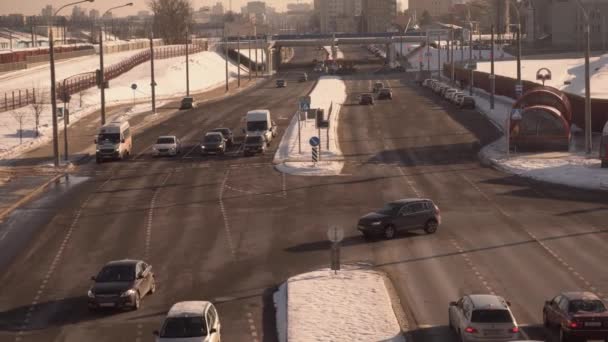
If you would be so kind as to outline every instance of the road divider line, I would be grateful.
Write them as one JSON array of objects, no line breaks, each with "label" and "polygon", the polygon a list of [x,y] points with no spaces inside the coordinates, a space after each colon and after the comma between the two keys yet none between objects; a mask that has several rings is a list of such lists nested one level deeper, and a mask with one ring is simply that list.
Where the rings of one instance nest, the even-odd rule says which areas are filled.
[{"label": "road divider line", "polygon": [[231,253],[233,257],[234,261],[236,261],[236,252],[232,237],[231,229],[223,199],[224,193],[226,186],[227,181],[230,173],[230,169],[227,169],[219,191],[219,203],[224,223],[224,228],[227,235],[227,240]]}]

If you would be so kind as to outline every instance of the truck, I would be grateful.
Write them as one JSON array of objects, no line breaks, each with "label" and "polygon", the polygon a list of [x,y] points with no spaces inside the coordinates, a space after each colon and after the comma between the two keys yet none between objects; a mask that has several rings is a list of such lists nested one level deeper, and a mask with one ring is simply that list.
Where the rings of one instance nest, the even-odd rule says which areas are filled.
[{"label": "truck", "polygon": [[274,121],[271,120],[270,111],[267,109],[255,109],[247,112],[246,117],[246,135],[264,135],[267,141],[270,142],[277,134],[277,127]]}]

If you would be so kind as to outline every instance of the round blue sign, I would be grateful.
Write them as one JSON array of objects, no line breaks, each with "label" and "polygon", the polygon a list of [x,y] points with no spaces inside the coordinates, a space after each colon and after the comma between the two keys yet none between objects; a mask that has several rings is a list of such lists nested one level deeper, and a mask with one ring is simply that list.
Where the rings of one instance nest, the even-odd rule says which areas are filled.
[{"label": "round blue sign", "polygon": [[319,146],[320,142],[320,139],[318,137],[314,136],[309,140],[310,145],[314,147]]}]

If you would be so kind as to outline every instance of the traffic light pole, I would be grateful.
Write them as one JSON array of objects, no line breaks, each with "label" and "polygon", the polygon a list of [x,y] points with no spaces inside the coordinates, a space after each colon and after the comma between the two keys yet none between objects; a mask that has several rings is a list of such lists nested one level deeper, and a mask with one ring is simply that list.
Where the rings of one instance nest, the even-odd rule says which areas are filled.
[{"label": "traffic light pole", "polygon": [[155,95],[155,85],[156,87],[154,68],[154,52],[153,39],[153,35],[151,34],[149,39],[150,43],[150,53],[151,75],[151,84],[152,108],[152,114],[156,114]]},{"label": "traffic light pole", "polygon": [[105,87],[104,72],[103,43],[102,36],[104,30],[100,29],[99,34],[99,42],[100,64],[100,77],[99,77],[101,92],[101,125],[105,124],[105,97]]}]

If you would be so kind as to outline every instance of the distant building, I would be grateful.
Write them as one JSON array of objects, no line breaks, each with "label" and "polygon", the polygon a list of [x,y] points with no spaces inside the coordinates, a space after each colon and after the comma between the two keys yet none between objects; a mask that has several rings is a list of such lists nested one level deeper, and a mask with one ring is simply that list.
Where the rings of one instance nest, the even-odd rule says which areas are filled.
[{"label": "distant building", "polygon": [[365,32],[386,32],[391,29],[396,15],[396,0],[363,0],[362,5],[362,27]]},{"label": "distant building", "polygon": [[261,1],[251,1],[247,3],[247,8],[246,10],[249,17],[250,18],[255,17],[256,22],[259,23],[266,23],[267,21],[267,7],[265,2]]},{"label": "distant building", "polygon": [[151,15],[150,11],[144,10],[140,11],[138,11],[137,16],[141,18],[147,18],[151,16]]},{"label": "distant building", "polygon": [[[361,15],[362,7],[362,0],[315,0],[314,4],[315,6],[314,11],[319,16],[320,26],[320,30],[322,33],[343,32],[358,32],[357,25],[353,28],[351,24],[356,23],[355,17]],[[346,31],[343,29],[349,29]]]},{"label": "distant building", "polygon": [[44,17],[48,18],[52,16],[54,13],[54,8],[51,6],[53,5],[48,5],[44,7],[41,12],[41,16]]},{"label": "distant building", "polygon": [[112,19],[113,17],[112,12],[109,12],[105,13],[102,17],[102,19],[107,20]]},{"label": "distant building", "polygon": [[71,20],[76,21],[80,21],[86,19],[87,16],[85,10],[83,9],[79,6],[74,6],[73,8],[72,6],[72,11]]},{"label": "distant building", "polygon": [[313,8],[311,4],[307,3],[290,3],[288,4],[287,5],[287,11],[290,12],[308,12],[313,10]]},{"label": "distant building", "polygon": [[214,15],[223,15],[224,13],[224,7],[222,3],[223,2],[218,2],[213,6],[211,8],[211,14]]},{"label": "distant building", "polygon": [[95,9],[91,9],[89,12],[89,19],[93,20],[94,21],[98,20],[100,17],[100,11]]},{"label": "distant building", "polygon": [[409,0],[409,5],[408,9],[411,14],[416,16],[419,20],[424,12],[428,12],[430,16],[436,18],[448,14],[454,4],[454,0]]},{"label": "distant building", "polygon": [[24,27],[26,23],[26,19],[24,15],[22,14],[8,14],[10,15],[6,15],[0,16],[0,26],[10,27],[15,28],[19,28]]}]

